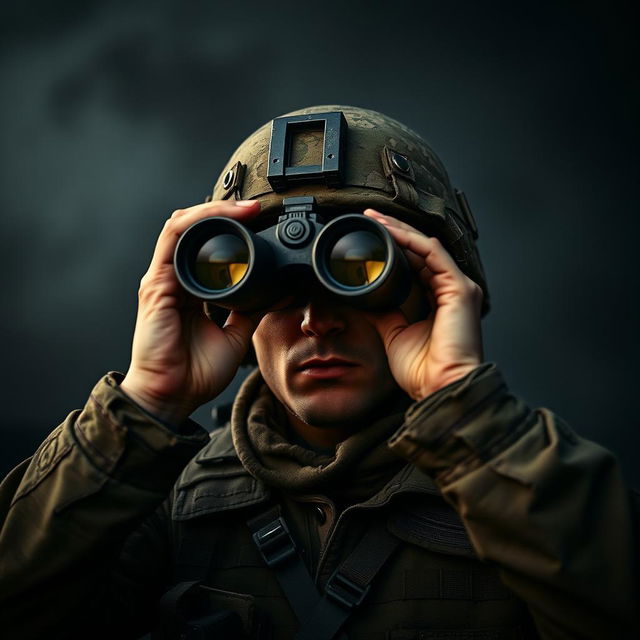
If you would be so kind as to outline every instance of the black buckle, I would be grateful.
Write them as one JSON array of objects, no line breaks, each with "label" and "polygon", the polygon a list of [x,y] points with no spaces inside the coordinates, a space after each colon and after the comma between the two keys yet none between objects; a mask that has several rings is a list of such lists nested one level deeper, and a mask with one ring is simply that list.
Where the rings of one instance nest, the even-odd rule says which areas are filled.
[{"label": "black buckle", "polygon": [[[273,120],[271,133],[267,174],[267,179],[275,192],[286,190],[291,183],[295,184],[324,181],[328,186],[335,188],[342,186],[345,166],[344,157],[344,148],[348,124],[342,112],[337,111],[305,115],[280,117]],[[323,128],[323,148],[321,164],[315,165],[294,166],[290,165],[290,152],[294,130],[302,130],[306,128]]]},{"label": "black buckle", "polygon": [[338,603],[350,609],[360,605],[370,590],[370,584],[361,587],[340,573],[336,570],[328,581],[325,587],[325,591],[327,595]]},{"label": "black buckle", "polygon": [[280,564],[295,554],[295,545],[285,522],[281,516],[253,534],[253,539],[266,563],[270,567],[274,567]]}]

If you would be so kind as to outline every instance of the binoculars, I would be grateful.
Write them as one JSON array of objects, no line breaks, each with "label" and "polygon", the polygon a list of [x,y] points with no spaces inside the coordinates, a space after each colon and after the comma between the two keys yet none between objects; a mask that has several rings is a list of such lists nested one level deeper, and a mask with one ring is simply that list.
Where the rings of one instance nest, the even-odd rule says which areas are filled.
[{"label": "binoculars", "polygon": [[314,278],[326,290],[352,306],[371,310],[397,307],[407,298],[411,285],[411,273],[405,257],[383,225],[359,213],[340,215],[326,223],[314,212],[315,204],[313,197],[298,197],[283,199],[284,214],[278,217],[277,224],[256,233],[233,219],[222,217],[211,217],[195,223],[183,233],[178,242],[174,256],[175,272],[185,291],[206,302],[227,309],[250,311],[267,308],[278,300],[294,293],[308,293]]}]

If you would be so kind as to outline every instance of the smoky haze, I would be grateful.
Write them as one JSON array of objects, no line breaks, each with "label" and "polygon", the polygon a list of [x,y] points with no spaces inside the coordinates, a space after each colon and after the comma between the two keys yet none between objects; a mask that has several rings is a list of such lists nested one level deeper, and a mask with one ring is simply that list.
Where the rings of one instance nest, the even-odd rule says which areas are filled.
[{"label": "smoky haze", "polygon": [[[564,2],[515,8],[513,3],[370,3],[316,3],[312,10],[301,3],[95,2],[53,4],[14,2],[1,8],[0,80],[2,88],[1,203],[3,295],[2,440],[0,470],[5,472],[27,455],[72,409],[82,407],[94,383],[108,370],[127,370],[138,288],[159,231],[173,209],[201,202],[234,148],[257,127],[274,116],[311,104],[352,104],[382,111],[420,132],[443,159],[454,183],[466,192],[480,228],[479,242],[494,306],[484,325],[486,358],[499,364],[509,385],[531,405],[551,408],[583,435],[614,449],[634,485],[640,481],[632,453],[638,446],[635,364],[638,360],[638,195],[638,76],[631,19],[620,7]],[[196,415],[208,427],[209,405]]]}]

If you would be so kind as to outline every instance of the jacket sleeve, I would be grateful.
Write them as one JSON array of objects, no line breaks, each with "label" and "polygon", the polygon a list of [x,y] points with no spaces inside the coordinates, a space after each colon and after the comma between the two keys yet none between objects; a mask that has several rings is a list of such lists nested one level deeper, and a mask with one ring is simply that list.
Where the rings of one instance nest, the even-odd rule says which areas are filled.
[{"label": "jacket sleeve", "polygon": [[130,621],[144,609],[138,596],[161,591],[169,554],[164,551],[169,529],[162,506],[182,468],[208,440],[208,433],[189,420],[178,434],[143,411],[118,388],[119,374],[108,374],[95,387],[84,409],[71,413],[63,423],[49,435],[33,457],[15,468],[0,486],[0,626],[9,638],[74,637],[82,634],[84,621],[91,621],[91,628],[84,628],[84,637],[95,637],[120,614]]},{"label": "jacket sleeve", "polygon": [[638,583],[636,534],[632,501],[614,457],[609,451],[576,435],[562,420],[546,409],[532,410],[509,392],[495,364],[485,364],[458,381],[413,405],[407,413],[405,423],[389,442],[390,448],[413,462],[436,480],[444,495],[460,514],[479,557],[500,567],[503,581],[527,602],[542,638],[632,638],[637,637]]}]

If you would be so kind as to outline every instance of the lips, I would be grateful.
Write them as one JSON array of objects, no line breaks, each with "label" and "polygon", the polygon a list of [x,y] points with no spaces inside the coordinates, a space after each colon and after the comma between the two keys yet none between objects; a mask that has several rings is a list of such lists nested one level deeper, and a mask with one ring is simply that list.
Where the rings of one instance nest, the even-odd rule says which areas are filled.
[{"label": "lips", "polygon": [[333,357],[323,358],[315,357],[305,361],[297,367],[298,371],[307,376],[320,379],[325,379],[344,376],[349,373],[353,368],[359,366],[355,362],[337,357]]}]

